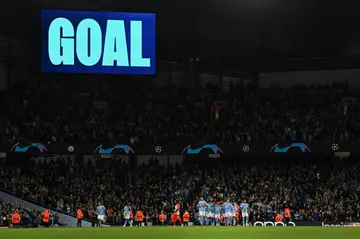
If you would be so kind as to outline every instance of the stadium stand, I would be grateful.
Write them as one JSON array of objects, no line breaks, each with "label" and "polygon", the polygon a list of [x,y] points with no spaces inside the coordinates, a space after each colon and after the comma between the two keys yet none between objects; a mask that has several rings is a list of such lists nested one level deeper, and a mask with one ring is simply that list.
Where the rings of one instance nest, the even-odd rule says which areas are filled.
[{"label": "stadium stand", "polygon": [[211,201],[224,201],[229,198],[235,201],[240,198],[247,198],[251,206],[251,220],[266,219],[271,220],[276,212],[282,211],[285,205],[292,207],[294,220],[303,221],[355,221],[359,221],[360,206],[358,202],[360,189],[357,183],[359,165],[340,161],[335,163],[330,161],[317,163],[276,163],[272,162],[246,165],[228,165],[216,162],[205,165],[186,164],[164,167],[158,164],[156,159],[151,160],[149,165],[141,165],[133,169],[122,162],[112,163],[110,172],[105,166],[104,161],[99,161],[95,168],[92,164],[84,165],[68,165],[66,159],[47,162],[31,162],[25,163],[21,166],[14,166],[3,164],[1,170],[1,187],[21,198],[54,208],[59,212],[74,215],[77,209],[82,206],[86,208],[85,217],[89,219],[95,208],[96,203],[100,200],[104,202],[108,211],[108,222],[117,225],[122,223],[123,216],[122,210],[127,200],[131,200],[133,210],[142,209],[148,220],[155,224],[161,211],[166,212],[169,216],[178,200],[184,203],[183,208],[189,210],[194,217],[192,220],[196,222],[196,203],[201,195]]},{"label": "stadium stand", "polygon": [[136,143],[183,142],[196,141],[200,140],[207,129],[206,108],[199,92],[182,89],[177,89],[170,87],[156,88],[148,86],[118,86],[108,90],[109,86],[98,89],[81,87],[75,87],[71,84],[60,83],[53,85],[34,86],[20,90],[4,100],[9,110],[15,115],[19,123],[24,123],[29,132],[31,138],[44,139],[50,142],[103,142],[120,141]]},{"label": "stadium stand", "polygon": [[[338,85],[310,87],[298,86],[288,90],[274,89],[263,90],[234,86],[227,92],[222,92],[216,87],[209,86],[203,89],[189,90],[173,87],[128,86],[108,88],[104,86],[99,88],[80,85],[71,85],[54,81],[53,84],[35,85],[16,90],[10,89],[1,100],[9,113],[0,120],[1,140],[16,142],[19,138],[32,139],[43,139],[50,142],[105,142],[120,141],[131,144],[144,143],[154,144],[164,142],[240,142],[250,144],[257,142],[282,140],[291,142],[297,140],[304,142],[335,141],[357,140],[359,135],[358,110],[355,103],[349,101],[344,105],[344,99],[349,94]],[[21,165],[6,161],[1,164],[0,187],[21,198],[49,207],[66,214],[75,215],[78,208],[85,207],[85,218],[93,220],[96,202],[103,201],[107,209],[107,223],[115,225],[123,224],[123,208],[129,199],[134,211],[141,209],[145,214],[147,223],[158,224],[158,217],[161,212],[167,213],[168,224],[175,205],[181,200],[183,210],[187,209],[192,216],[191,221],[197,223],[196,204],[201,195],[208,200],[224,201],[228,198],[235,201],[245,197],[251,205],[250,221],[270,220],[286,206],[291,207],[294,219],[300,221],[360,221],[358,174],[359,165],[345,162],[280,163],[244,164],[229,165],[216,162],[197,165],[189,163],[163,166],[154,158],[147,164],[134,167],[119,161],[113,161],[110,168],[101,161],[94,165],[62,158],[55,161],[25,161]],[[2,216],[7,218],[10,212],[19,209],[23,216],[34,222],[38,213],[29,211],[17,205],[2,204]]]},{"label": "stadium stand", "polygon": [[239,86],[231,87],[231,91],[219,93],[217,88],[209,87],[192,91],[173,87],[127,86],[118,86],[108,90],[109,86],[101,88],[69,85],[64,82],[24,88],[3,99],[4,104],[17,120],[11,122],[21,124],[10,126],[8,121],[1,122],[1,129],[9,140],[15,141],[20,127],[28,138],[43,139],[49,142],[101,142],[146,143],[152,144],[189,142],[240,142],[248,144],[265,141],[291,141],[314,142],[323,141],[344,142],[358,137],[360,126],[356,119],[359,113],[355,102],[346,102],[346,113],[344,113],[344,100],[348,95],[341,85],[304,87],[297,86],[289,90],[274,89],[258,90]]}]

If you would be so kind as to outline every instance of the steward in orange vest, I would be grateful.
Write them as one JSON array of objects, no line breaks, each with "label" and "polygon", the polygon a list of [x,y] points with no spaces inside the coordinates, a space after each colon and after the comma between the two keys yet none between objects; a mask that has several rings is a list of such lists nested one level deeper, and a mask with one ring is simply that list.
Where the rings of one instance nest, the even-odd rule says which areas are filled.
[{"label": "steward in orange vest", "polygon": [[278,213],[275,218],[275,221],[278,222],[282,222],[283,218],[281,214],[279,213]]},{"label": "steward in orange vest", "polygon": [[164,226],[165,225],[166,217],[164,213],[161,213],[159,216],[159,221],[162,226]]},{"label": "steward in orange vest", "polygon": [[288,225],[291,220],[291,215],[290,208],[285,208],[285,210],[284,215],[286,224]]},{"label": "steward in orange vest", "polygon": [[19,226],[21,222],[21,218],[19,213],[17,211],[12,215],[11,222],[14,227],[18,227]]},{"label": "steward in orange vest", "polygon": [[51,218],[50,212],[46,209],[41,215],[42,219],[42,223],[45,227],[49,227],[50,225],[50,216]]},{"label": "steward in orange vest", "polygon": [[183,220],[184,226],[188,226],[188,224],[190,220],[190,215],[188,211],[187,212],[187,209],[183,215]]},{"label": "steward in orange vest", "polygon": [[77,219],[78,219],[77,223],[77,227],[82,227],[82,220],[84,216],[83,215],[82,208],[79,208],[77,211]]},{"label": "steward in orange vest", "polygon": [[144,217],[143,213],[139,210],[138,210],[135,216],[135,220],[136,220],[138,226],[142,226],[143,225]]},{"label": "steward in orange vest", "polygon": [[107,218],[107,219],[112,225],[114,222],[114,213],[113,209],[109,208],[109,210],[108,208],[106,212]]}]

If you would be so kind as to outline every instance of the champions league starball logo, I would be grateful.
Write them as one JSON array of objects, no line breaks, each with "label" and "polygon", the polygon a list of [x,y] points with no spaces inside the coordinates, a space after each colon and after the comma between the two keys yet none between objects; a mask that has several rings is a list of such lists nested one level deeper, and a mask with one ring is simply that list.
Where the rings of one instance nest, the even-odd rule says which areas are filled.
[{"label": "champions league starball logo", "polygon": [[75,146],[68,146],[68,150],[69,152],[73,152],[75,148],[73,147]]},{"label": "champions league starball logo", "polygon": [[249,152],[250,148],[248,145],[244,145],[243,148],[244,153],[245,152]]},{"label": "champions league starball logo", "polygon": [[156,146],[154,149],[155,152],[157,153],[161,153],[162,149],[161,146]]}]

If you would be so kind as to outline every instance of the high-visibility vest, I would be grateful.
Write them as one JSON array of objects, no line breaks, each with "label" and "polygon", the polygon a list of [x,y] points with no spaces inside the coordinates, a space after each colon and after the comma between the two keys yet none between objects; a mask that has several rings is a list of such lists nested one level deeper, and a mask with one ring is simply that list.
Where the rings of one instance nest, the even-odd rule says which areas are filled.
[{"label": "high-visibility vest", "polygon": [[159,216],[159,220],[160,222],[164,222],[166,220],[166,216],[164,214],[160,214]]},{"label": "high-visibility vest", "polygon": [[19,214],[18,213],[14,213],[12,216],[11,220],[12,224],[19,224],[21,222],[21,218]]},{"label": "high-visibility vest", "polygon": [[83,214],[81,209],[78,209],[77,212],[77,219],[82,219],[83,218]]},{"label": "high-visibility vest", "polygon": [[284,217],[288,219],[292,218],[291,217],[291,213],[289,208],[286,208],[285,210]]},{"label": "high-visibility vest", "polygon": [[109,216],[109,217],[113,215],[113,210],[112,209],[108,209],[107,212],[107,216]]},{"label": "high-visibility vest", "polygon": [[187,212],[185,212],[183,216],[183,222],[189,222],[190,218],[190,214]]},{"label": "high-visibility vest", "polygon": [[139,210],[136,214],[136,221],[138,222],[142,222],[144,220],[144,216],[142,212],[140,211]]},{"label": "high-visibility vest", "polygon": [[50,220],[50,214],[48,210],[46,210],[40,215],[42,216],[42,220],[44,223],[48,223]]}]

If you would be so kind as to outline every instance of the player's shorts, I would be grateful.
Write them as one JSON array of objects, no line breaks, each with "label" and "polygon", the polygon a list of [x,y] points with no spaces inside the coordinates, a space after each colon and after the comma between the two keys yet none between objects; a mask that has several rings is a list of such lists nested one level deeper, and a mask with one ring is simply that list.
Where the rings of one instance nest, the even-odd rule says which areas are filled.
[{"label": "player's shorts", "polygon": [[214,213],[210,212],[208,212],[207,215],[208,218],[213,218],[214,217]]},{"label": "player's shorts", "polygon": [[206,216],[206,212],[204,211],[199,211],[199,216],[203,217]]},{"label": "player's shorts", "polygon": [[126,220],[130,220],[130,214],[126,215],[125,214],[125,218]]},{"label": "player's shorts", "polygon": [[216,219],[220,219],[221,217],[221,215],[220,214],[215,214],[214,216]]},{"label": "player's shorts", "polygon": [[242,214],[242,218],[248,217],[246,218],[250,217],[249,216],[247,212],[245,213],[244,211]]},{"label": "player's shorts", "polygon": [[105,215],[98,215],[97,218],[98,220],[105,221]]},{"label": "player's shorts", "polygon": [[232,212],[228,212],[223,215],[227,218],[234,216],[233,215],[233,213]]}]

